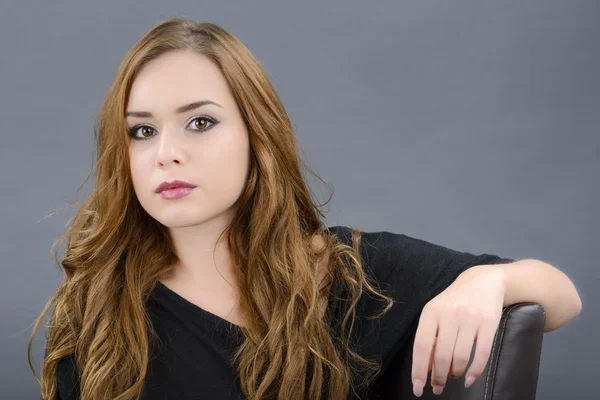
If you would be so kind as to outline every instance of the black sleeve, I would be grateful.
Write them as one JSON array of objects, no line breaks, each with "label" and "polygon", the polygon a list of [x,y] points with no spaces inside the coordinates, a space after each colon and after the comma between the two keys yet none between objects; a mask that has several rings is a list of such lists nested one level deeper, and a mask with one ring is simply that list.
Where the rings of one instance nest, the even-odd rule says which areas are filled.
[{"label": "black sleeve", "polygon": [[58,386],[59,398],[61,400],[80,400],[79,386],[80,376],[75,364],[74,356],[72,354],[62,359],[58,362],[56,373]]},{"label": "black sleeve", "polygon": [[[365,339],[362,345],[366,355],[383,357],[384,366],[416,329],[421,312],[424,306],[452,283],[464,271],[476,265],[510,263],[516,260],[489,254],[475,254],[455,250],[402,234],[385,231],[369,232],[361,232],[360,252],[365,272],[379,288],[383,290],[394,299],[394,305],[385,315],[374,323],[363,321],[366,330]],[[362,316],[373,315],[381,311],[386,302],[370,294],[362,297],[359,305]],[[349,245],[352,236],[348,227],[338,227],[336,233]]]},{"label": "black sleeve", "polygon": [[510,263],[516,260],[485,253],[477,255],[467,252],[458,251],[420,239],[386,231],[378,232],[363,232],[363,249],[367,266],[377,282],[388,289],[398,301],[419,311],[430,300],[438,295],[452,283],[463,272],[469,268],[477,265]]}]

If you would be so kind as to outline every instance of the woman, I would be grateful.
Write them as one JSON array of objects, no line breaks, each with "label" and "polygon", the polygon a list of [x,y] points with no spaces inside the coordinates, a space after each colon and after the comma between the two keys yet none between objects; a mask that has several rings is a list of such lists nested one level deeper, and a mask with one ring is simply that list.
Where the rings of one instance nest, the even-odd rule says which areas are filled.
[{"label": "woman", "polygon": [[[558,327],[577,314],[581,305],[572,283],[555,268],[535,259],[518,261],[487,254],[475,255],[450,249],[403,235],[387,232],[364,232],[344,226],[326,227],[302,177],[294,134],[286,112],[259,63],[239,40],[217,25],[178,18],[159,23],[137,42],[122,61],[101,111],[97,132],[96,186],[73,220],[62,265],[66,277],[36,322],[29,346],[42,319],[53,304],[40,380],[43,399],[133,399],[317,398],[340,399],[363,396],[413,330],[417,329],[413,377],[416,395],[420,395],[430,370],[434,392],[440,394],[448,375],[467,375],[471,381],[482,373],[504,305],[535,300],[546,308],[549,331]],[[476,338],[478,355],[467,371],[465,362]],[[561,293],[561,305],[552,299]],[[535,285],[542,275],[545,286]]]}]

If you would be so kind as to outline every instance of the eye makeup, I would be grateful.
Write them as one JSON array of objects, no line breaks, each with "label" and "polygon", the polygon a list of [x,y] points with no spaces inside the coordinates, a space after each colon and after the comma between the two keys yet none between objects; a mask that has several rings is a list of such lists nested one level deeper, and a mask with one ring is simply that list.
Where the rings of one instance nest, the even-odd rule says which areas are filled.
[{"label": "eye makeup", "polygon": [[[195,121],[205,121],[209,123],[209,127],[202,129],[191,129],[194,131],[205,132],[211,129],[216,126],[220,122],[213,118],[206,115],[203,115],[192,118],[188,124],[188,126]],[[131,128],[130,128],[128,133],[131,138],[137,141],[141,141],[149,139],[154,135],[148,136],[140,137],[136,135],[140,128],[148,128],[153,130],[155,129],[149,126],[150,125],[138,124]]]}]

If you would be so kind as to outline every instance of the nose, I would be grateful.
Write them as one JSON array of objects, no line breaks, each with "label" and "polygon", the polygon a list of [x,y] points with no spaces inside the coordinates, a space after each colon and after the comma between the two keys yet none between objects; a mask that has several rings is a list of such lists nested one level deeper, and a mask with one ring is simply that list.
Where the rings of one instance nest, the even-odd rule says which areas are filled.
[{"label": "nose", "polygon": [[184,160],[184,139],[182,134],[175,128],[165,128],[159,135],[159,145],[156,156],[156,162],[159,167],[174,163],[181,164]]}]

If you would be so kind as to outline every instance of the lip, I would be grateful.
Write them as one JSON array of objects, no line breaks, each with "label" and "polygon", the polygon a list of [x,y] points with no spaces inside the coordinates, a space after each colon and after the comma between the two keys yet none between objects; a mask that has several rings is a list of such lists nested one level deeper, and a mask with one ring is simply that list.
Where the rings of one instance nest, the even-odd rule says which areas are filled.
[{"label": "lip", "polygon": [[170,200],[173,199],[177,199],[185,196],[192,192],[195,188],[181,187],[177,187],[179,188],[170,189],[166,189],[160,192],[159,194],[161,198]]},{"label": "lip", "polygon": [[162,192],[163,190],[181,188],[194,188],[197,186],[187,182],[178,180],[176,180],[169,182],[165,181],[160,184],[156,189],[155,192],[158,193]]}]

